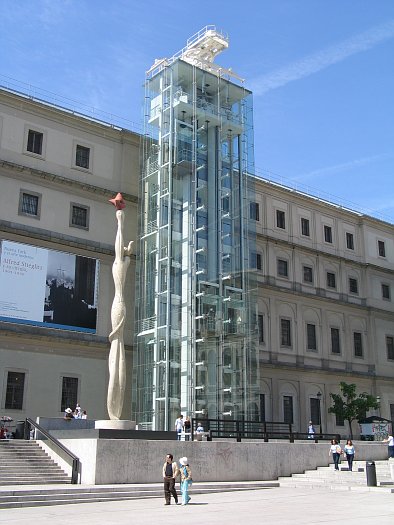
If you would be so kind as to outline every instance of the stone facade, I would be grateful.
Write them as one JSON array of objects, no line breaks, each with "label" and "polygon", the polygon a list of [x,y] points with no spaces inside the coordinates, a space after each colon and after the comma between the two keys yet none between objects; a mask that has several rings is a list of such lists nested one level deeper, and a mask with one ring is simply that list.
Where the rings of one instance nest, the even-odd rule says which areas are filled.
[{"label": "stone facade", "polygon": [[[1,322],[0,335],[0,393],[1,411],[17,420],[36,415],[60,416],[61,412],[62,391],[65,387],[63,378],[76,379],[72,387],[77,388],[77,400],[93,419],[106,417],[106,396],[108,380],[108,335],[111,329],[110,312],[114,292],[111,271],[114,254],[114,242],[117,225],[112,204],[107,201],[121,191],[127,203],[125,236],[130,240],[135,238],[137,215],[137,185],[139,165],[139,136],[134,133],[88,119],[65,110],[5,91],[0,91],[0,238],[8,241],[98,260],[97,305],[97,318],[95,334],[77,331]],[[125,331],[128,369],[131,370],[133,315],[130,315],[128,327]],[[23,374],[15,379],[24,379],[23,399],[19,399],[18,385],[12,384],[10,373]],[[85,224],[73,224],[72,209],[84,211]],[[132,306],[134,294],[134,279],[129,279],[126,291],[128,301]],[[77,150],[80,145],[90,156],[78,165]],[[22,207],[30,197],[38,204],[37,209],[24,211]],[[125,404],[125,417],[130,413],[130,395]],[[132,260],[130,275],[135,272],[135,260]]]},{"label": "stone facade", "polygon": [[[126,200],[125,239],[134,240],[137,234],[139,159],[140,135],[4,90],[0,94],[0,239],[99,260],[96,331],[91,333],[0,321],[0,395],[1,411],[17,420],[37,416],[60,417],[64,376],[78,379],[78,401],[93,419],[107,418],[106,407],[110,321],[110,310],[114,292],[111,271],[116,224],[110,198],[120,191]],[[327,413],[330,392],[339,392],[339,381],[355,382],[359,389],[381,397],[380,415],[391,420],[394,410],[394,316],[394,230],[392,225],[256,178],[256,219],[259,298],[256,310],[256,339],[260,342],[261,412],[266,420],[281,421],[292,418],[295,430],[306,431],[308,421],[320,411],[323,431],[345,434],[348,429],[336,424],[335,417]],[[130,306],[125,334],[128,368],[127,392],[123,417],[128,418],[131,412],[131,377],[134,323],[135,260],[131,260],[126,289],[126,298]],[[8,408],[13,402],[9,372],[24,374],[21,408]],[[35,198],[37,214],[26,214],[20,206],[24,194]],[[72,223],[73,206],[85,210],[86,225],[82,228]]]}]

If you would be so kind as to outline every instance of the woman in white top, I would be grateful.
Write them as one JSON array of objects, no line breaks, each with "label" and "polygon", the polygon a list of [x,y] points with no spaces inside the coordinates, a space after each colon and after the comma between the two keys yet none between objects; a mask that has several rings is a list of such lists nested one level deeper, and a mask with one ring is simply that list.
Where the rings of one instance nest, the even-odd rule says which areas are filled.
[{"label": "woman in white top", "polygon": [[388,458],[394,458],[394,438],[392,435],[388,435],[387,437],[383,442],[388,444]]},{"label": "woman in white top", "polygon": [[333,456],[335,470],[339,470],[339,461],[342,450],[338,443],[337,439],[332,439],[330,449],[328,454]]},{"label": "woman in white top", "polygon": [[352,467],[355,453],[355,449],[352,440],[348,439],[346,444],[344,448],[344,454],[346,457],[348,463],[349,471],[352,471]]}]

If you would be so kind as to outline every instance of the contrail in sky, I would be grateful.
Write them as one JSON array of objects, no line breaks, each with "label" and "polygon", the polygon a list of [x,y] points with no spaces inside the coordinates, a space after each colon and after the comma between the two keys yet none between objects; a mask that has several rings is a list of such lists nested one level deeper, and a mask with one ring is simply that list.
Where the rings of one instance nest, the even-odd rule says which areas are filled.
[{"label": "contrail in sky", "polygon": [[359,159],[355,159],[347,162],[330,166],[320,168],[304,174],[295,177],[291,180],[304,180],[308,178],[321,176],[322,175],[326,176],[330,174],[333,175],[336,173],[341,173],[346,170],[357,168],[361,166],[375,162],[375,163],[392,157],[392,154],[388,153],[384,153],[368,157],[364,157]]},{"label": "contrail in sky", "polygon": [[389,22],[373,27],[366,31],[334,45],[306,56],[301,59],[287,65],[272,72],[252,79],[249,83],[254,95],[261,95],[291,82],[313,74],[334,64],[344,60],[353,55],[370,49],[382,42],[394,37],[394,19]]}]

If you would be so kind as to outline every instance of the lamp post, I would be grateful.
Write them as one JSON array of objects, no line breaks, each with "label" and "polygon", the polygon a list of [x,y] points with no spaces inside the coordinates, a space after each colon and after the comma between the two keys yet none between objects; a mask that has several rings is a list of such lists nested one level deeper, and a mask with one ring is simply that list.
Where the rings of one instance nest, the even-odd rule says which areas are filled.
[{"label": "lamp post", "polygon": [[376,400],[378,404],[378,413],[379,417],[381,417],[381,413],[380,404],[381,399],[380,396],[376,396]]},{"label": "lamp post", "polygon": [[318,403],[319,424],[320,428],[320,434],[322,434],[322,422],[321,405],[321,400],[322,394],[319,390],[316,395],[317,395]]}]

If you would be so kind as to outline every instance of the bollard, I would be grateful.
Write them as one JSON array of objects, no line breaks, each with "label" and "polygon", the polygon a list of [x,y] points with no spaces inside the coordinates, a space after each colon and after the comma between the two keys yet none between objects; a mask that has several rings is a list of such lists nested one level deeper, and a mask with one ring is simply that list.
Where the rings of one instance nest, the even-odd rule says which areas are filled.
[{"label": "bollard", "polygon": [[375,487],[377,486],[376,469],[375,462],[373,461],[367,461],[366,464],[366,470],[367,486]]}]

